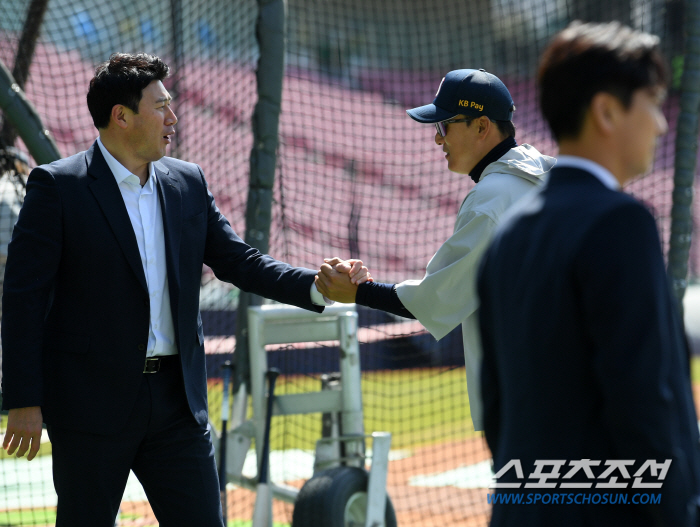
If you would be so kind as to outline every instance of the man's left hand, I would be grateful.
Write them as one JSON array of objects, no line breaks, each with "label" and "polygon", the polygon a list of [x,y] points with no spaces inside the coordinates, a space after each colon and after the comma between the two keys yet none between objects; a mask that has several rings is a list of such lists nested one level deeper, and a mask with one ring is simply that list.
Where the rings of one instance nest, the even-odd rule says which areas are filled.
[{"label": "man's left hand", "polygon": [[31,407],[10,409],[8,413],[8,418],[6,431],[2,447],[7,451],[8,455],[12,455],[16,452],[18,458],[23,457],[28,451],[27,460],[30,461],[36,456],[39,450],[42,431],[42,412],[39,406]]}]

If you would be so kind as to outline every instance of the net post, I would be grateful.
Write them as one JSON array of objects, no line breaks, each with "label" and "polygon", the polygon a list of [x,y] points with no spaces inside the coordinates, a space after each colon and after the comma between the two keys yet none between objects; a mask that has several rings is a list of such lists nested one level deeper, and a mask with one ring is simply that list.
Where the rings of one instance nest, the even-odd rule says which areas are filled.
[{"label": "net post", "polygon": [[[284,39],[285,9],[284,0],[258,0],[258,17],[256,25],[256,36],[260,52],[256,74],[258,100],[255,107],[252,119],[253,145],[250,156],[250,170],[248,196],[246,208],[246,221],[245,242],[266,254],[269,250],[269,237],[271,221],[272,196],[277,158],[279,119],[281,107],[285,44]],[[249,383],[250,369],[248,350],[248,307],[262,304],[262,299],[250,293],[241,292],[237,312],[236,335],[236,352],[234,356],[236,367],[235,390],[242,382]]]},{"label": "net post", "polygon": [[673,203],[671,214],[671,229],[668,260],[668,274],[681,317],[683,313],[683,299],[687,285],[688,262],[693,226],[692,208],[694,179],[696,164],[699,114],[700,110],[700,0],[686,2],[685,33],[685,62],[681,81],[680,110],[678,119],[675,150]]}]

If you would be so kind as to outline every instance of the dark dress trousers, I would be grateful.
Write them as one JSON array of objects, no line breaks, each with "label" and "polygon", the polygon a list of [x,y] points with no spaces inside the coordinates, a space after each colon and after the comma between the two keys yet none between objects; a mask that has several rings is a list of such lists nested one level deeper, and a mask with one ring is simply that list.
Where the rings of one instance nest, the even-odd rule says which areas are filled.
[{"label": "dark dress trousers", "polygon": [[[28,181],[26,198],[9,247],[4,286],[2,333],[3,357],[3,408],[40,406],[51,435],[53,428],[101,441],[114,437],[133,426],[134,414],[143,403],[143,397],[175,389],[169,403],[180,397],[186,416],[179,416],[199,435],[207,426],[207,390],[203,334],[199,309],[199,288],[203,263],[211,267],[218,278],[258,295],[311,310],[323,311],[311,303],[310,290],[316,271],[292,267],[260,253],[243,242],[217,208],[199,166],[167,157],[154,164],[164,227],[168,285],[178,356],[170,372],[158,373],[145,382],[144,366],[149,329],[149,293],[133,229],[117,183],[96,143],[87,151],[33,170]],[[144,412],[165,415],[171,410],[143,407]],[[175,480],[172,487],[195,486],[199,483]],[[172,379],[171,387],[159,387],[168,376]],[[54,471],[57,465],[57,451],[54,447]],[[166,477],[178,478],[176,469]]]},{"label": "dark dress trousers", "polygon": [[[643,505],[595,504],[576,497],[580,504],[494,504],[491,526],[611,526],[655,526],[684,527],[697,524],[696,508],[699,491],[700,457],[697,422],[690,385],[687,345],[682,324],[669,289],[655,221],[646,208],[626,193],[611,190],[590,173],[576,168],[555,167],[545,188],[524,201],[496,235],[481,264],[478,285],[483,353],[482,382],[486,439],[493,455],[496,474],[512,460],[521,460],[524,479],[510,469],[499,482],[529,483],[535,460],[567,460],[560,476],[570,471],[570,460],[601,460],[592,480],[581,472],[572,481],[593,483],[589,490],[562,489],[563,477],[555,478],[556,488],[490,490],[502,494],[535,493],[626,493],[630,501],[635,493],[661,494],[660,503]],[[608,460],[634,460],[635,472],[647,460],[673,460],[661,488],[632,488],[632,478],[625,489],[597,487]],[[659,483],[646,471],[643,481]]]}]

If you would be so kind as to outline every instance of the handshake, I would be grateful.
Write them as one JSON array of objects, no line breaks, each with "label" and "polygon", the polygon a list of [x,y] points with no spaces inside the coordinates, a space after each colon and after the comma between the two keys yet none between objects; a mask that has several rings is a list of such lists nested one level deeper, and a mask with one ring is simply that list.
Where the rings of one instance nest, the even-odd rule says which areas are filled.
[{"label": "handshake", "polygon": [[315,284],[319,292],[327,298],[331,300],[343,303],[354,303],[358,286],[363,283],[369,281],[374,281],[370,273],[361,260],[351,259],[346,261],[336,257],[331,259],[326,258],[320,268],[318,273],[315,278]]}]

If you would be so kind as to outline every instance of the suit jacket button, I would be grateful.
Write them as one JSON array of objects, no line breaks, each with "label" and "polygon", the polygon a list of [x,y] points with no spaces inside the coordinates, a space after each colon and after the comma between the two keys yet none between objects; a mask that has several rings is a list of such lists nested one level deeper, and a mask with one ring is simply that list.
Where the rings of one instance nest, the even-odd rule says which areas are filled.
[{"label": "suit jacket button", "polygon": [[142,351],[145,350],[146,346],[143,344],[139,344],[138,346],[138,350]]}]

